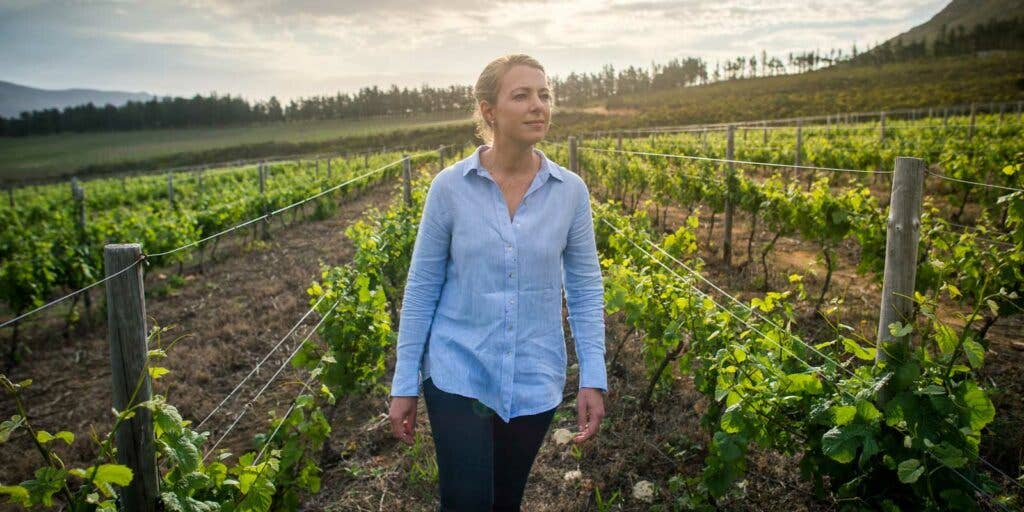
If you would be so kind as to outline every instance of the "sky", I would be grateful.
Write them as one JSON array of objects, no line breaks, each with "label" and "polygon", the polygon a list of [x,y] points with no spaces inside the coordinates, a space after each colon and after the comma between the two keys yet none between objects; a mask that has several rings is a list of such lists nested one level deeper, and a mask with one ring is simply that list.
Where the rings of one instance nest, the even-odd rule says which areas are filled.
[{"label": "sky", "polygon": [[522,1],[414,0],[280,0],[94,1],[0,0],[0,80],[46,89],[85,88],[181,96],[215,92],[259,100],[275,95],[282,99],[355,91],[364,86],[471,85],[488,61],[507,53],[526,53],[538,59],[550,75],[598,71],[603,66],[648,66],[680,57],[702,57],[711,62],[762,52],[783,57],[789,52],[857,46],[861,50],[928,20],[947,4],[949,0],[788,0],[752,2],[748,0]]}]

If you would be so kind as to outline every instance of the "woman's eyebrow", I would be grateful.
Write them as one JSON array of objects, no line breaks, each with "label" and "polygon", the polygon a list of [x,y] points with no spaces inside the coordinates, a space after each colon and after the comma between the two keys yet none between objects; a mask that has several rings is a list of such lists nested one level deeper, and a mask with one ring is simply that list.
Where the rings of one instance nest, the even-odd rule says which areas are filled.
[{"label": "woman's eyebrow", "polygon": [[[532,91],[532,87],[524,86],[513,88],[511,92],[514,93],[520,90]],[[547,87],[543,87],[537,90],[540,92],[549,92],[549,89]]]}]

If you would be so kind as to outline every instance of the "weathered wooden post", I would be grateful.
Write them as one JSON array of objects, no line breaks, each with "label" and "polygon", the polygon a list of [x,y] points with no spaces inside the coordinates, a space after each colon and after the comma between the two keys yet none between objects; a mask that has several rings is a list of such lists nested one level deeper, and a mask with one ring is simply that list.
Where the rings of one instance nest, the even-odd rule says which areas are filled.
[{"label": "weathered wooden post", "polygon": [[916,275],[925,164],[921,159],[897,156],[891,192],[890,208],[887,220],[887,237],[879,324],[877,331],[877,346],[876,361],[898,360],[905,356],[909,347],[909,336],[895,337],[888,327],[896,322],[911,323],[914,310],[914,297]]},{"label": "weathered wooden post", "polygon": [[445,158],[444,154],[445,146],[441,144],[438,148],[439,167],[439,171],[445,169]]},{"label": "weathered wooden post", "polygon": [[623,149],[623,136],[621,131],[617,133],[617,136],[616,149],[621,152]]},{"label": "weathered wooden post", "polygon": [[[71,182],[72,188],[72,192],[76,213],[77,243],[81,246],[85,246],[88,242],[86,223],[86,214],[85,193],[84,189],[77,178],[73,177]],[[85,326],[91,326],[91,295],[90,290],[85,290],[82,295],[86,310],[85,321]]]},{"label": "weathered wooden post", "polygon": [[762,143],[763,145],[767,145],[768,141],[768,136],[767,123],[766,121],[762,121],[763,133],[763,139]]},{"label": "weathered wooden post", "polygon": [[796,138],[795,159],[794,166],[801,166],[802,156],[802,121],[797,119],[796,134]]},{"label": "weathered wooden post", "polygon": [[970,120],[968,136],[968,141],[972,140],[975,129],[976,117],[976,107],[975,103],[971,103],[970,108]]},{"label": "weathered wooden post", "polygon": [[723,261],[727,267],[731,265],[732,245],[732,237],[733,217],[735,208],[736,188],[735,168],[733,162],[731,162],[734,158],[734,126],[730,124],[727,128],[727,138],[726,157],[730,162],[727,163],[727,187],[725,205],[725,217],[723,249]]},{"label": "weathered wooden post", "polygon": [[364,152],[364,167],[368,169],[369,167],[369,161],[368,163],[369,157],[369,152],[368,150],[365,154]]},{"label": "weathered wooden post", "polygon": [[411,185],[411,161],[409,155],[403,155],[403,187],[404,199],[407,206],[412,206]]},{"label": "weathered wooden post", "polygon": [[571,171],[575,173],[579,174],[578,158],[577,149],[577,140],[575,136],[568,136],[569,148],[569,166]]},{"label": "weathered wooden post", "polygon": [[173,176],[173,172],[168,172],[167,175],[168,197],[169,203],[172,208],[173,208],[175,204],[174,193]]},{"label": "weathered wooden post", "polygon": [[880,137],[879,139],[880,143],[884,143],[885,137],[885,126],[886,116],[885,111],[880,111]]},{"label": "weathered wooden post", "polygon": [[[265,165],[261,163],[258,167],[259,179],[259,192],[263,206],[263,212],[265,216],[269,213],[269,203],[266,197],[266,179],[267,173]],[[261,239],[265,240],[269,238],[269,218],[264,218],[260,223]]]},{"label": "weathered wooden post", "polygon": [[[108,277],[132,265],[136,267],[108,280],[105,286],[108,309],[108,336],[112,374],[113,408],[120,412],[151,399],[151,381],[146,365],[148,353],[142,266],[136,262],[141,258],[141,243],[127,244],[109,244],[104,247],[104,267]],[[115,433],[118,462],[129,467],[134,475],[130,484],[121,490],[121,501],[126,512],[156,512],[156,502],[159,495],[159,477],[156,463],[154,430],[151,410],[144,407],[136,407],[133,417],[121,423]]]},{"label": "weathered wooden post", "polygon": [[332,180],[332,158],[328,157],[326,161],[326,170],[327,180],[330,181]]}]

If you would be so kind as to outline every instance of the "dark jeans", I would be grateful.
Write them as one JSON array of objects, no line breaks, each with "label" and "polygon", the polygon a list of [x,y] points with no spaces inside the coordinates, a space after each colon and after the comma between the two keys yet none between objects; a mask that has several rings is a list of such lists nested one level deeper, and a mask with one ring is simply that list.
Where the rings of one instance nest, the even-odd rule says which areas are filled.
[{"label": "dark jeans", "polygon": [[439,512],[518,511],[532,465],[557,408],[534,415],[514,417],[507,424],[492,410],[475,399],[445,392],[437,388],[429,377],[424,383],[424,396],[436,452],[439,473],[440,499]]}]

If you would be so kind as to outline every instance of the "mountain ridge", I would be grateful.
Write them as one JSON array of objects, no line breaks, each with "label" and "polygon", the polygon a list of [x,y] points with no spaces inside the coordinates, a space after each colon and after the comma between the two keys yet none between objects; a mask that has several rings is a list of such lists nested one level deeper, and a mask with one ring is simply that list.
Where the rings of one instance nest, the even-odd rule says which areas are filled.
[{"label": "mountain ridge", "polygon": [[57,90],[52,90],[37,88],[0,80],[0,116],[7,118],[18,117],[22,111],[40,110],[52,108],[63,109],[64,107],[82,105],[91,102],[98,107],[102,107],[108,104],[119,106],[131,101],[146,101],[156,96],[145,92],[108,91],[83,88],[76,88]]},{"label": "mountain ridge", "polygon": [[1024,0],[953,0],[927,21],[891,38],[886,42],[893,44],[898,40],[908,43],[919,41],[923,39],[930,45],[940,31],[942,26],[946,25],[946,30],[952,30],[958,25],[963,25],[966,30],[971,30],[976,24],[984,24],[991,20],[1004,21],[1019,17],[1024,18]]}]

